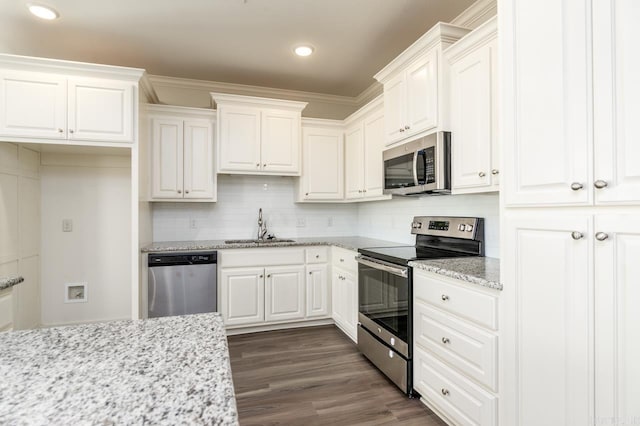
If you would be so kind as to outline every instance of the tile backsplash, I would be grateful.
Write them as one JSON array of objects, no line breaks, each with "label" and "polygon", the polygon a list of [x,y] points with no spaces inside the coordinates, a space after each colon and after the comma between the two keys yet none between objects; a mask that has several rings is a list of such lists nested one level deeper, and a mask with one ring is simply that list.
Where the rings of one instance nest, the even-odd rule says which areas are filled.
[{"label": "tile backsplash", "polygon": [[358,212],[356,204],[312,204],[296,203],[294,177],[226,175],[218,175],[218,203],[153,203],[153,241],[205,240],[210,239],[253,238],[257,237],[257,221],[259,208],[263,208],[263,218],[266,222],[269,233],[281,238],[327,236],[347,236],[356,234]]}]

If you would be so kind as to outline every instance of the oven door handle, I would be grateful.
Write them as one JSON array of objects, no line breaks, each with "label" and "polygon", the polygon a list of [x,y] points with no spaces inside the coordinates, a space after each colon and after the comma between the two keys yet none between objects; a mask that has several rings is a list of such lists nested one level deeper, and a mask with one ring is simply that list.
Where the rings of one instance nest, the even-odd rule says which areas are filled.
[{"label": "oven door handle", "polygon": [[412,169],[414,182],[414,186],[418,186],[419,184],[417,173],[417,163],[419,152],[420,151],[416,151],[414,152],[413,161],[413,167]]},{"label": "oven door handle", "polygon": [[389,264],[371,260],[360,255],[355,258],[358,263],[380,270],[391,273],[391,274],[405,278],[409,277],[408,276],[408,268],[404,268],[393,266]]}]

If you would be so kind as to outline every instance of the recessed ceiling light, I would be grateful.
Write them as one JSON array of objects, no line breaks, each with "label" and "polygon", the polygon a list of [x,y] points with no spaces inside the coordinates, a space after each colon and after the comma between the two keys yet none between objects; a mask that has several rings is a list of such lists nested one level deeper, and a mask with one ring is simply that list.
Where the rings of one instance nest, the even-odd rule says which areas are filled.
[{"label": "recessed ceiling light", "polygon": [[311,55],[313,53],[314,49],[313,47],[306,45],[302,45],[295,48],[294,51],[296,55],[304,57]]},{"label": "recessed ceiling light", "polygon": [[29,4],[28,7],[29,11],[34,15],[39,18],[47,20],[53,20],[59,17],[59,13],[50,7],[38,4]]}]

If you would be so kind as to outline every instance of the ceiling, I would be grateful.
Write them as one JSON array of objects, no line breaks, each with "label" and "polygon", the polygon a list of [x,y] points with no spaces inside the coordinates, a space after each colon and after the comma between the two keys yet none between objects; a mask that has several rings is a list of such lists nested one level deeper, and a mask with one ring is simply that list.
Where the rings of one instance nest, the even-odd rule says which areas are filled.
[{"label": "ceiling", "polygon": [[[0,52],[144,68],[151,74],[349,96],[356,96],[374,83],[373,75],[437,22],[448,22],[473,3],[473,0],[107,0],[43,0],[37,3],[53,6],[61,15],[56,21],[42,21],[29,14],[26,5],[30,0],[0,0]],[[307,42],[315,47],[315,54],[306,58],[297,57],[292,52],[293,46]]]}]

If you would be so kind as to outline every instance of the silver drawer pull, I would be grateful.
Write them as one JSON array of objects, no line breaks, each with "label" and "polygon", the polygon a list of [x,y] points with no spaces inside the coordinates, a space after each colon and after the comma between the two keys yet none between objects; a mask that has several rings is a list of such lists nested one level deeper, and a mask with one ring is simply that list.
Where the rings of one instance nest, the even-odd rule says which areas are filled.
[{"label": "silver drawer pull", "polygon": [[573,191],[577,191],[578,190],[583,189],[583,184],[578,182],[575,182],[571,184],[571,188]]},{"label": "silver drawer pull", "polygon": [[318,254],[314,257],[317,259],[321,258],[320,257],[320,255]]},{"label": "silver drawer pull", "polygon": [[574,240],[578,240],[583,238],[584,236],[581,232],[575,231],[574,230],[571,234],[571,236]]},{"label": "silver drawer pull", "polygon": [[598,180],[594,182],[594,187],[598,189],[602,189],[608,186],[608,184],[606,181],[600,180]]},{"label": "silver drawer pull", "polygon": [[449,300],[449,296],[444,294],[441,296],[441,300],[443,301],[447,301]]},{"label": "silver drawer pull", "polygon": [[445,337],[444,337],[441,339],[443,344],[447,344],[450,343],[450,339]]},{"label": "silver drawer pull", "polygon": [[442,395],[447,396],[449,395],[449,390],[445,389],[446,388],[442,388],[441,391]]},{"label": "silver drawer pull", "polygon": [[596,240],[600,241],[604,241],[605,240],[609,237],[608,234],[607,234],[603,232],[597,232],[595,235]]}]

